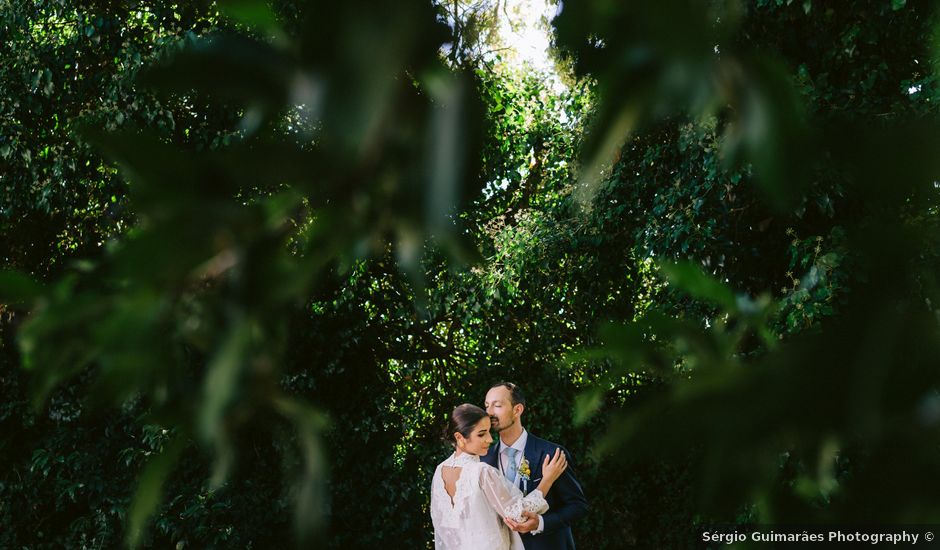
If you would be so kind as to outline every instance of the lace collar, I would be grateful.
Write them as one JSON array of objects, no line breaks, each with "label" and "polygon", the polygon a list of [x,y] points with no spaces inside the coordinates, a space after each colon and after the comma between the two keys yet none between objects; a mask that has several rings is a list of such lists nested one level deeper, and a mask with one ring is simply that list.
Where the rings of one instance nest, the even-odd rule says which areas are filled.
[{"label": "lace collar", "polygon": [[463,453],[457,457],[455,452],[447,461],[446,465],[450,467],[463,467],[472,464],[478,463],[480,460],[479,456],[467,453]]}]

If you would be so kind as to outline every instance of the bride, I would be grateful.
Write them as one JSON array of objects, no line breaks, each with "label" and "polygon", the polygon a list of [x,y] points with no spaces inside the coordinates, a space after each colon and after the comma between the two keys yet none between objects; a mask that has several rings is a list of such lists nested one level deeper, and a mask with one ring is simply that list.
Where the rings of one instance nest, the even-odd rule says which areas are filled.
[{"label": "bride", "polygon": [[550,460],[547,455],[542,468],[543,476],[535,490],[525,496],[496,469],[480,461],[480,456],[484,456],[493,440],[490,434],[490,418],[484,410],[472,404],[463,404],[454,409],[443,437],[455,448],[455,452],[436,468],[431,488],[431,512],[436,550],[471,550],[482,549],[505,550],[523,550],[521,537],[504,524],[503,517],[519,522],[524,521],[523,513],[540,514],[548,510],[548,505],[544,497],[567,466],[565,455],[558,449]]}]

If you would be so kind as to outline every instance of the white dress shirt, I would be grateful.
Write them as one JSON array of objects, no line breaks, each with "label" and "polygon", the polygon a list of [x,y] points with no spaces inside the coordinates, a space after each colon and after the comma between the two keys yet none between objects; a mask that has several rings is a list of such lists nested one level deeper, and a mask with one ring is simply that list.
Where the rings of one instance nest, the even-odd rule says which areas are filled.
[{"label": "white dress shirt", "polygon": [[510,447],[517,451],[515,459],[516,474],[514,479],[511,481],[513,485],[519,487],[521,463],[524,458],[524,451],[527,440],[527,431],[523,429],[522,433],[512,445],[507,446],[500,440],[499,454],[500,470],[505,474],[510,469],[509,460],[509,454],[506,450]]}]

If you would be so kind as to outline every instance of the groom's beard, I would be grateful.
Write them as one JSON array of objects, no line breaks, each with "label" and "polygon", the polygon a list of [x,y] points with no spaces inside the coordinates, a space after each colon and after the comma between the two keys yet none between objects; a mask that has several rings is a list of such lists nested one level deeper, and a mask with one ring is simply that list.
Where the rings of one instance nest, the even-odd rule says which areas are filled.
[{"label": "groom's beard", "polygon": [[500,432],[508,428],[513,426],[515,424],[515,420],[511,419],[508,424],[504,425],[503,425],[497,421],[499,420],[496,421],[496,428],[495,428],[497,432]]}]

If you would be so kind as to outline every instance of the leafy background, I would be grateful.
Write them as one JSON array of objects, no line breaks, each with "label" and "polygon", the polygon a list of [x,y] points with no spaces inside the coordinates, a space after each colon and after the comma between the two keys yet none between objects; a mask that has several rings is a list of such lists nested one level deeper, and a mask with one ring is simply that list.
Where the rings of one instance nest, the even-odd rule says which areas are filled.
[{"label": "leafy background", "polygon": [[938,337],[936,104],[940,99],[934,76],[935,14],[929,2],[670,1],[651,3],[567,2],[551,24],[562,89],[546,75],[501,64],[491,34],[499,2],[376,2],[367,11],[320,2],[87,2],[34,0],[0,3],[0,215],[3,271],[0,275],[0,425],[0,547],[316,547],[431,546],[427,488],[434,465],[447,454],[435,435],[453,405],[481,401],[488,384],[507,377],[523,384],[529,397],[526,426],[570,449],[593,512],[574,528],[579,545],[589,548],[692,548],[694,528],[711,522],[920,524],[937,518]]}]

